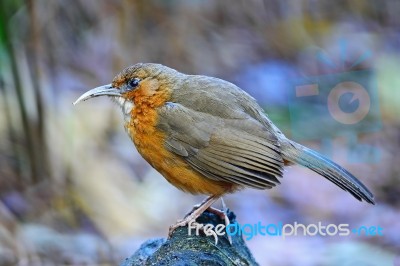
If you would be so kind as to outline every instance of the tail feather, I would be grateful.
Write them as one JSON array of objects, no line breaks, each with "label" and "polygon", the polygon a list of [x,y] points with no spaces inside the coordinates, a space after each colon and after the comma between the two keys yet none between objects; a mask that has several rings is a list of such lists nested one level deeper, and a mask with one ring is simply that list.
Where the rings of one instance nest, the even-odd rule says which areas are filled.
[{"label": "tail feather", "polygon": [[295,142],[288,140],[287,143],[284,143],[282,149],[282,153],[285,160],[299,164],[308,168],[326,178],[337,186],[350,193],[356,198],[361,201],[364,200],[369,203],[375,204],[373,195],[363,183],[362,183],[355,177],[345,169],[337,164],[318,153]]}]

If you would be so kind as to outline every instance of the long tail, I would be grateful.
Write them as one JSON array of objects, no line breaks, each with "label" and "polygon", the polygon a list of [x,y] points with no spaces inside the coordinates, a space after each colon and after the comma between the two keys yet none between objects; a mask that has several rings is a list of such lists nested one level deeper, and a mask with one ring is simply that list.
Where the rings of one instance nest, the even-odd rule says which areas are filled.
[{"label": "long tail", "polygon": [[337,164],[318,153],[295,142],[290,140],[286,140],[288,141],[282,144],[282,150],[283,158],[288,161],[299,164],[308,168],[324,177],[344,190],[349,192],[356,198],[361,201],[364,200],[369,203],[375,204],[373,195],[364,184],[362,184],[359,180],[346,170]]}]

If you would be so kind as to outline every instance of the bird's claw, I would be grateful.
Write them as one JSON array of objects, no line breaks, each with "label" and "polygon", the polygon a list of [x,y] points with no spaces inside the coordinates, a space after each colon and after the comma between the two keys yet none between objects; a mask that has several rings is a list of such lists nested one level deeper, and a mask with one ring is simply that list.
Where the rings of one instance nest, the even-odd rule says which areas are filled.
[{"label": "bird's claw", "polygon": [[[186,215],[184,219],[180,220],[178,220],[175,224],[170,226],[169,229],[168,238],[171,238],[172,235],[175,230],[180,227],[184,227],[188,225],[191,221],[194,221],[193,224],[197,224],[194,220],[192,216],[194,211],[197,209],[195,205],[193,209],[193,210]],[[211,207],[210,207],[206,210],[216,215],[222,220],[224,220],[225,224],[225,228],[227,228],[229,224],[230,226],[230,221],[227,215],[227,214],[226,210],[221,210]],[[227,234],[227,239],[231,246],[232,244],[232,240],[231,235]],[[203,226],[202,228],[201,226],[201,230],[204,230]],[[214,238],[218,237],[215,234]],[[216,239],[216,243],[218,242]]]},{"label": "bird's claw", "polygon": [[172,238],[171,237],[173,233],[177,228],[186,226],[189,222],[184,219],[183,220],[179,220],[174,224],[169,227],[168,238]]}]

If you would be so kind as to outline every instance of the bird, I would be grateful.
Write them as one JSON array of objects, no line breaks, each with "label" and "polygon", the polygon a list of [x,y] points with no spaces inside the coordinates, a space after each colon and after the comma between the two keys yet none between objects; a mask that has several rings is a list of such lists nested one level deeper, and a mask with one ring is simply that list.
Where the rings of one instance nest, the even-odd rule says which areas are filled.
[{"label": "bird", "polygon": [[201,75],[188,75],[161,64],[151,63],[138,63],[126,68],[116,75],[110,84],[91,89],[80,96],[73,104],[100,96],[108,96],[122,108],[125,129],[141,156],[171,184],[184,192],[207,195],[206,199],[170,228],[170,235],[176,228],[186,225],[197,218],[206,210],[216,211],[211,205],[223,196],[247,188],[263,190],[272,188],[279,184],[285,166],[296,164],[304,166],[324,177],[340,188],[348,192],[360,201],[375,204],[374,197],[367,187],[347,170],[317,152],[289,139],[276,127],[253,97],[234,84],[218,78]]}]

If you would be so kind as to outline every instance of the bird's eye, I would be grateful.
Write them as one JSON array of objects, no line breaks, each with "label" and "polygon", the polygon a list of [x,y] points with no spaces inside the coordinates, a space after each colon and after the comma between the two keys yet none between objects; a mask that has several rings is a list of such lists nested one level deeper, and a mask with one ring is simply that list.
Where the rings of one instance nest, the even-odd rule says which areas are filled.
[{"label": "bird's eye", "polygon": [[140,79],[136,78],[134,78],[128,81],[128,85],[130,88],[131,89],[132,89],[138,86],[140,81]]}]

